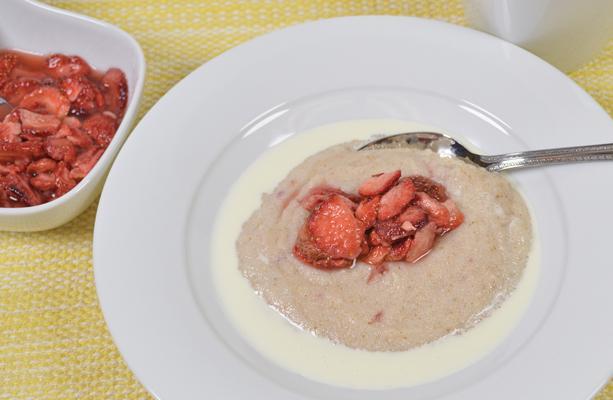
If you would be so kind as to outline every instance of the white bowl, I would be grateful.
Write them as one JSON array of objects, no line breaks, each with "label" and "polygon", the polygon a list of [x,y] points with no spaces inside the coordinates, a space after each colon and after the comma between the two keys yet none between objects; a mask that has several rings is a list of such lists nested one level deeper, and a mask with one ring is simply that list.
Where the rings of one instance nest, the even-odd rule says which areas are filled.
[{"label": "white bowl", "polygon": [[54,228],[71,220],[87,208],[99,194],[106,175],[116,155],[127,137],[141,98],[145,73],[145,59],[139,44],[129,35],[115,26],[87,17],[55,8],[30,0],[3,0],[0,16],[0,49],[14,49],[38,54],[61,53],[81,56],[95,69],[104,70],[116,66],[125,72],[129,89],[129,98],[124,118],[110,144],[96,165],[78,185],[63,196],[45,204],[22,208],[0,208],[0,230],[9,231],[36,231]]}]

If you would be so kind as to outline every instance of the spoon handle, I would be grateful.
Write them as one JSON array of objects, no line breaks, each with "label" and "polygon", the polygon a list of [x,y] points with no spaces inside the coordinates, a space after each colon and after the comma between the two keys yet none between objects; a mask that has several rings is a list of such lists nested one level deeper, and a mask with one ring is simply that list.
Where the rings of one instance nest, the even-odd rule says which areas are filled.
[{"label": "spoon handle", "polygon": [[570,147],[530,151],[488,156],[484,155],[479,157],[482,164],[490,171],[500,171],[508,169],[534,167],[556,164],[590,161],[594,161],[613,160],[613,143],[605,144]]}]

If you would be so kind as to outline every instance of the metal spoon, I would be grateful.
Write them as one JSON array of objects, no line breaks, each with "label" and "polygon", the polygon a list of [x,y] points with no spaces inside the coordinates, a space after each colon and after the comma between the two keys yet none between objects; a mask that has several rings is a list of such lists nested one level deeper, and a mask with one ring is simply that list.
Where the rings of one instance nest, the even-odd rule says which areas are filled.
[{"label": "metal spoon", "polygon": [[388,148],[405,148],[428,149],[433,151],[443,157],[455,157],[485,168],[490,171],[500,171],[508,169],[534,167],[575,162],[592,161],[613,160],[613,143],[573,147],[559,148],[520,152],[496,155],[482,155],[474,153],[452,138],[443,134],[431,132],[412,132],[393,135],[371,141],[359,147],[358,151]]},{"label": "metal spoon", "polygon": [[4,98],[0,97],[0,122],[7,115],[11,112],[13,108]]}]

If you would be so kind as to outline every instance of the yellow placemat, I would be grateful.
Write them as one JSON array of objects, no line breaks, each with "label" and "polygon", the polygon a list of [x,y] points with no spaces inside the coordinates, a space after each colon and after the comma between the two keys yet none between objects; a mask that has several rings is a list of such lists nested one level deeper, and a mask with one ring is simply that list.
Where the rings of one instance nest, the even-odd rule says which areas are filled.
[{"label": "yellow placemat", "polygon": [[[0,233],[0,399],[148,399],[152,398],[136,380],[123,362],[108,333],[97,300],[93,279],[91,252],[92,234],[96,205],[92,205],[85,213],[64,227],[48,232],[28,234]],[[135,36],[145,51],[148,63],[148,73],[141,116],[173,85],[196,67],[231,47],[253,37],[277,28],[309,20],[346,15],[381,14],[412,15],[465,24],[461,1],[427,0],[382,1],[378,0],[276,0],[160,1],[46,0],[49,4],[90,15],[116,24]],[[570,75],[613,115],[613,40],[606,49],[588,65]],[[609,384],[596,399],[613,399],[613,382]]]}]

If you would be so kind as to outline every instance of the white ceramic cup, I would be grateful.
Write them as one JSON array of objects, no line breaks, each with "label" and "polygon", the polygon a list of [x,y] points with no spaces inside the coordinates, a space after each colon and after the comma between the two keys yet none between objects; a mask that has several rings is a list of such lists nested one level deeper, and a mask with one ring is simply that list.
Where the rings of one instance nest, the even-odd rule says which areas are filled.
[{"label": "white ceramic cup", "polygon": [[613,36],[613,0],[464,0],[466,17],[472,27],[487,32],[514,43],[530,51],[566,72],[576,69],[591,59]]}]

